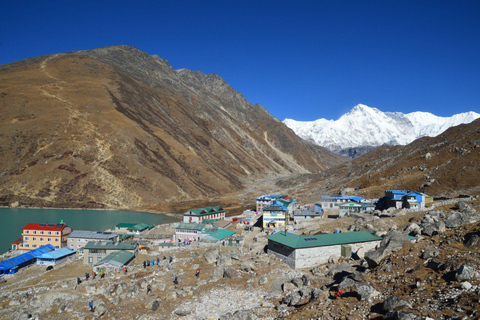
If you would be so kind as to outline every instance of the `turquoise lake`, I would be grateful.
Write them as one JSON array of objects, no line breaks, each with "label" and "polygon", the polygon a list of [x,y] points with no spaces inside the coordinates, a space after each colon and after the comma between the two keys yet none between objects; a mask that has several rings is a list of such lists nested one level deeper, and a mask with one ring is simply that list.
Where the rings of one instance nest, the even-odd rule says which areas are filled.
[{"label": "turquoise lake", "polygon": [[21,237],[21,229],[29,223],[60,223],[61,220],[75,230],[103,231],[108,229],[112,229],[119,223],[130,223],[165,224],[179,221],[178,219],[165,215],[142,212],[121,211],[99,210],[50,209],[10,208],[0,208],[0,216],[1,220],[0,227],[0,254],[5,252],[11,249],[11,243]]}]

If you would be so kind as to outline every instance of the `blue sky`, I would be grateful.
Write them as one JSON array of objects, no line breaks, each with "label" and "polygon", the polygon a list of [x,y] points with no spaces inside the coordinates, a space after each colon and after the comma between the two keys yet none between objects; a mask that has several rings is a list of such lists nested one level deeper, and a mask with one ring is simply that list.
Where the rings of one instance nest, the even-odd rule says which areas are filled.
[{"label": "blue sky", "polygon": [[47,1],[3,1],[0,12],[0,65],[39,55],[89,49],[118,44],[130,45],[168,60],[175,69],[184,68],[218,74],[251,102],[263,105],[272,115],[281,119],[314,120],[319,118],[336,119],[359,103],[387,111],[411,112],[424,111],[443,116],[469,111],[480,112],[480,1],[330,1],[235,0],[215,1]]}]

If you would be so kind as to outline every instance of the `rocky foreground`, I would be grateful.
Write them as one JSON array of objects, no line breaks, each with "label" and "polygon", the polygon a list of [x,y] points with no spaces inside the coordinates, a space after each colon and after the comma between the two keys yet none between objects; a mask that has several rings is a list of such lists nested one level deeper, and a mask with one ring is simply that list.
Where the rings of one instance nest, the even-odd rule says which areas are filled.
[{"label": "rocky foreground", "polygon": [[[157,251],[138,256],[127,273],[119,272],[106,275],[105,279],[91,279],[77,284],[77,278],[91,271],[91,267],[82,266],[82,260],[69,261],[46,272],[45,267],[33,266],[19,272],[0,285],[0,318],[5,319],[292,319],[478,319],[480,307],[480,271],[479,236],[480,220],[479,201],[474,198],[467,201],[460,201],[453,205],[422,212],[402,212],[391,217],[366,216],[362,217],[349,217],[336,220],[327,218],[315,225],[309,225],[297,231],[308,233],[373,229],[386,236],[377,249],[344,261],[331,258],[331,263],[308,270],[294,270],[265,253],[266,237],[257,227],[252,233],[244,231],[245,239],[240,247],[188,247],[173,251]],[[158,266],[143,268],[142,262],[147,259],[171,255],[174,261],[162,260]],[[91,300],[95,306],[92,313],[87,305]],[[199,278],[194,277],[197,267],[201,270]],[[407,240],[406,235],[418,237],[414,241]],[[179,279],[178,286],[172,283],[175,276]],[[340,288],[342,292],[337,299],[334,295]],[[148,284],[153,289],[147,294]]]}]

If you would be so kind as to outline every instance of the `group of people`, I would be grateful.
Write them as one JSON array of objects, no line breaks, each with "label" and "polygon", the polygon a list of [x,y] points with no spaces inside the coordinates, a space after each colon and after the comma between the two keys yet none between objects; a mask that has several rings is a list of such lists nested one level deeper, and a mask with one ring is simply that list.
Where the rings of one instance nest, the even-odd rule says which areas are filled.
[{"label": "group of people", "polygon": [[[155,260],[153,258],[150,260],[144,260],[143,263],[143,268],[150,267],[155,265]],[[160,262],[160,258],[158,257],[157,256],[156,263],[157,267],[158,266]],[[173,259],[170,255],[169,259],[169,263],[172,263]],[[167,260],[167,259],[164,255],[163,260]]]},{"label": "group of people", "polygon": [[[105,273],[103,269],[100,272],[100,277],[103,279],[105,277]],[[94,270],[92,273],[92,279],[95,279],[97,275],[97,274]],[[89,273],[85,273],[85,279],[89,281],[90,275]],[[77,277],[77,281],[78,283],[78,279]]]}]

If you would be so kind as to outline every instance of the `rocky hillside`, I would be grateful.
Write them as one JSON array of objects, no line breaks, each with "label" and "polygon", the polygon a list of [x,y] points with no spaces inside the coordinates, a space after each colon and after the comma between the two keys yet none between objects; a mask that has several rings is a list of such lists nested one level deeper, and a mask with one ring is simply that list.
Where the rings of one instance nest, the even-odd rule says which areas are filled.
[{"label": "rocky hillside", "polygon": [[[285,179],[278,182],[279,187],[290,189],[293,193],[298,190],[305,199],[312,200],[318,200],[321,194],[330,193],[336,193],[343,189],[348,188],[361,187],[356,192],[360,196],[377,198],[383,194],[385,189],[406,189],[423,192],[436,197],[449,197],[461,194],[478,194],[480,190],[480,118],[473,122],[453,127],[436,137],[426,137],[418,139],[406,146],[383,146],[375,149],[355,160],[317,174],[300,176],[294,179]],[[302,184],[301,190],[294,187]]]},{"label": "rocky hillside", "polygon": [[184,69],[175,71],[166,60],[150,55],[128,46],[115,46],[91,50],[42,56],[0,66],[0,205],[120,208],[153,208],[167,211],[174,202],[195,199],[205,199],[244,189],[244,180],[321,171],[344,160],[327,151],[302,140],[278,120],[274,118],[260,105],[253,105],[218,76]]}]

